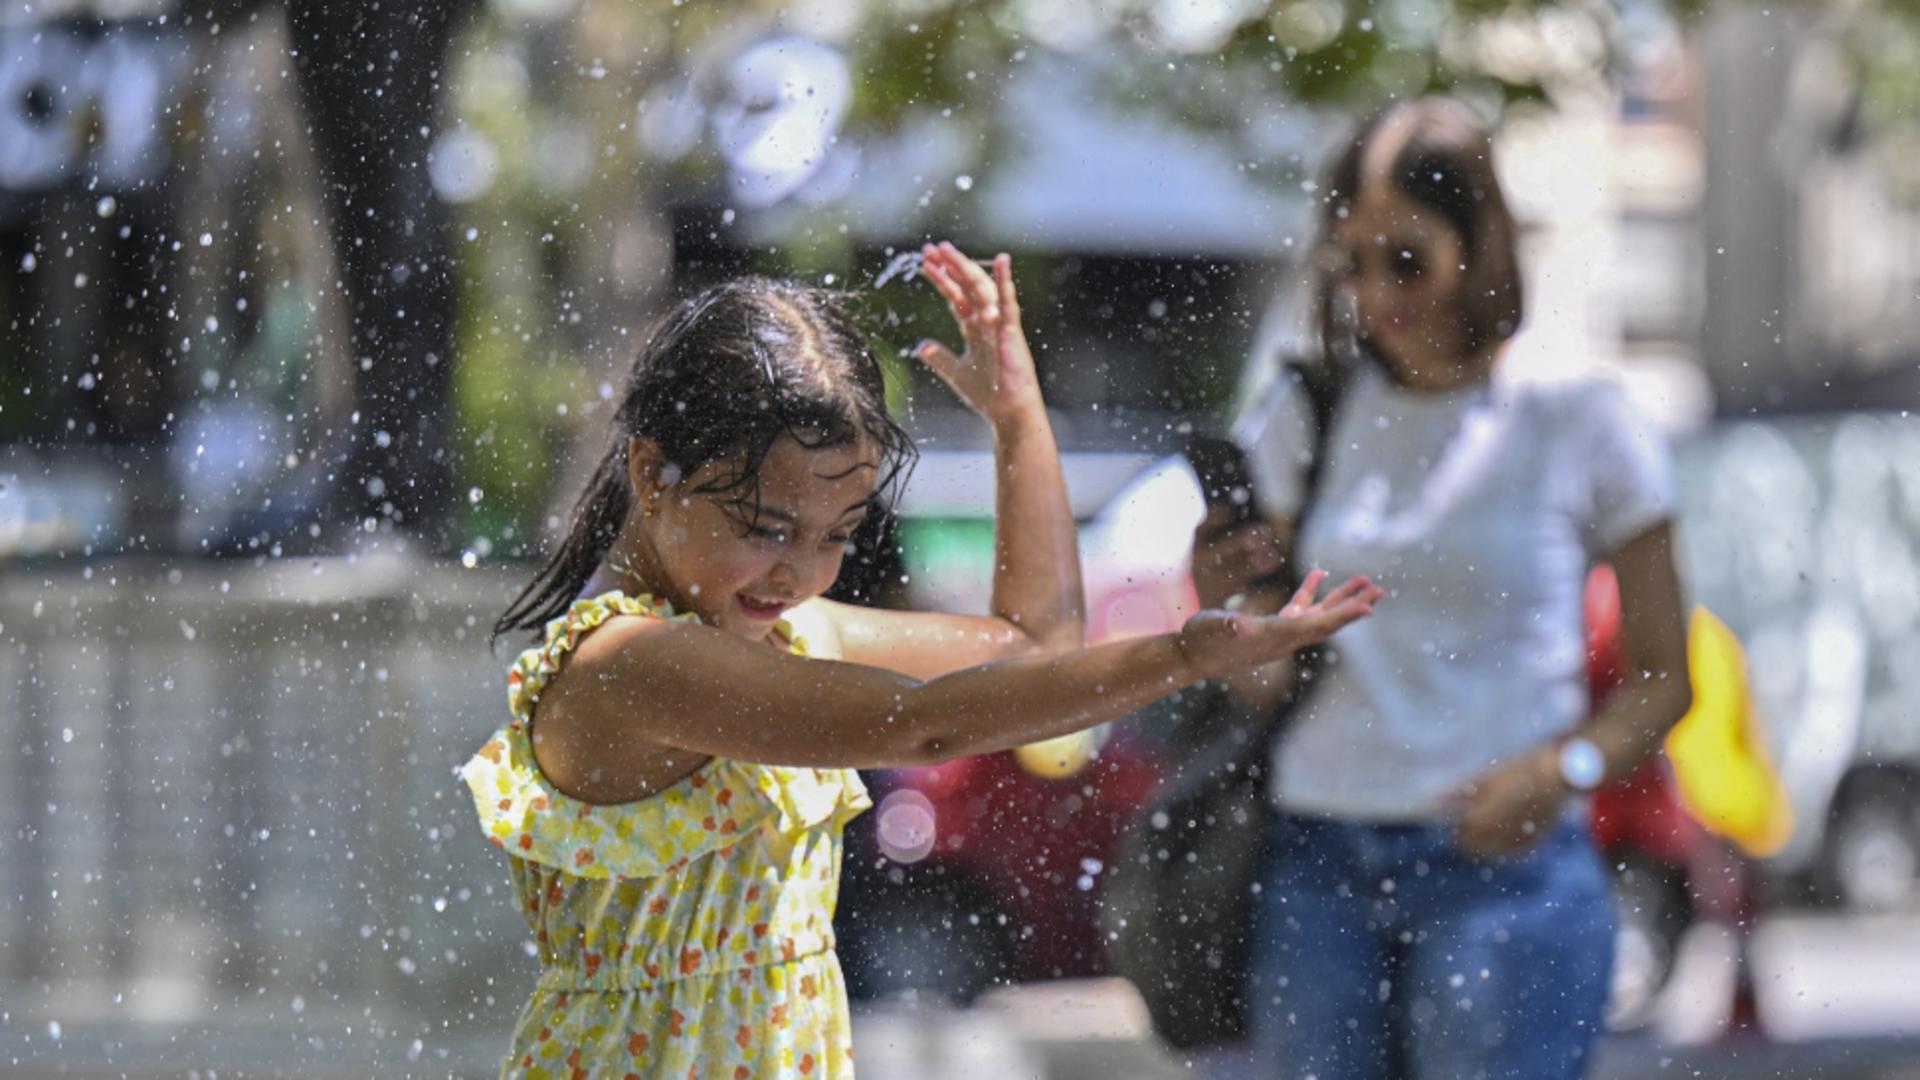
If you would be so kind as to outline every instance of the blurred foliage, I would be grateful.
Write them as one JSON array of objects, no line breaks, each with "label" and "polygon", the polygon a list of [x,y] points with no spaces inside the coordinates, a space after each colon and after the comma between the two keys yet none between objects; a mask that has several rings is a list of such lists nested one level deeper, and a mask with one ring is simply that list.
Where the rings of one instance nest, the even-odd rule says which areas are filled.
[{"label": "blurred foliage", "polygon": [[[841,52],[853,90],[838,132],[845,144],[888,147],[916,128],[938,127],[958,148],[962,168],[991,169],[1024,120],[1005,104],[1006,91],[1039,63],[1063,63],[1088,77],[1105,107],[1141,111],[1226,141],[1249,172],[1273,186],[1295,186],[1312,161],[1272,161],[1259,124],[1281,109],[1305,107],[1308,115],[1349,115],[1396,97],[1443,91],[1459,94],[1492,119],[1518,103],[1551,103],[1558,95],[1609,91],[1630,63],[1621,4],[1600,0],[1024,0],[492,0],[456,55],[454,123],[482,134],[496,150],[497,174],[484,194],[462,206],[461,285],[459,400],[468,483],[485,494],[467,509],[474,535],[529,534],[552,504],[554,452],[599,414],[599,385],[625,362],[667,287],[672,204],[730,205],[711,120],[726,93],[725,68],[746,46],[782,34],[823,42]],[[1881,0],[1849,7],[1850,53],[1875,122],[1910,124],[1920,93],[1920,0]],[[774,251],[749,247],[744,266],[821,280],[871,281],[870,253],[846,229],[818,228],[802,207]],[[934,316],[889,292],[875,301],[881,330],[909,346]],[[959,196],[943,183],[919,193],[919,227],[944,229]],[[1641,0],[1681,26],[1707,9],[1710,0]],[[556,184],[554,147],[571,147],[585,159]],[[1206,401],[1221,391],[1201,379],[1181,396]],[[663,154],[648,139],[678,143]]]}]

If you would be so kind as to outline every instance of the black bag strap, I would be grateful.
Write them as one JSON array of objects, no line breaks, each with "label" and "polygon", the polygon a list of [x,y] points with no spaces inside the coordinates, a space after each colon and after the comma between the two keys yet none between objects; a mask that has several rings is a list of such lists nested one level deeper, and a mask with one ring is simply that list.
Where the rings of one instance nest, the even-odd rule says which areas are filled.
[{"label": "black bag strap", "polygon": [[[1285,556],[1290,572],[1299,542],[1319,492],[1338,411],[1347,383],[1343,372],[1324,362],[1297,357],[1282,362],[1283,377],[1292,380],[1293,390],[1306,396],[1312,428],[1312,450],[1306,464],[1299,507],[1294,516],[1292,546]],[[1314,646],[1296,652],[1294,685],[1290,694],[1272,709],[1262,725],[1261,738],[1252,741],[1260,748],[1268,747],[1301,703],[1309,685],[1325,661],[1325,646]],[[1301,575],[1289,572],[1292,583],[1297,587]]]}]

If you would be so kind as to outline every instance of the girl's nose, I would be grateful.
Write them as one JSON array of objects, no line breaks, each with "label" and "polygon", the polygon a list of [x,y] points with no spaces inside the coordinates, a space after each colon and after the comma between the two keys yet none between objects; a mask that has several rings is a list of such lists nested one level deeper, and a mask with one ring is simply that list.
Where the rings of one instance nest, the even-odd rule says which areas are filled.
[{"label": "girl's nose", "polygon": [[769,584],[789,597],[798,595],[798,584],[806,580],[807,562],[808,557],[801,553],[789,549],[775,564],[769,572],[768,579]]}]

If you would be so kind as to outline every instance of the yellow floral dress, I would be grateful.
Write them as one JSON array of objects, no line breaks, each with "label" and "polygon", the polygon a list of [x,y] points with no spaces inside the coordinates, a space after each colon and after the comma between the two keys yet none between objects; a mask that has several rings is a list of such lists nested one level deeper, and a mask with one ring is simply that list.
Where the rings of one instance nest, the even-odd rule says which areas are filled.
[{"label": "yellow floral dress", "polygon": [[[871,803],[853,770],[780,767],[713,758],[690,776],[651,797],[620,805],[593,805],[569,798],[551,786],[535,763],[529,733],[538,696],[584,636],[617,614],[697,621],[648,596],[629,597],[617,591],[576,603],[548,625],[544,644],[522,652],[508,675],[511,718],[462,769],[488,840],[506,851],[519,904],[537,943],[545,970],[520,1016],[502,1077],[716,1078],[850,1078],[853,1074],[848,1005],[832,929],[846,823]],[[805,655],[804,643],[782,627],[792,652]]]}]

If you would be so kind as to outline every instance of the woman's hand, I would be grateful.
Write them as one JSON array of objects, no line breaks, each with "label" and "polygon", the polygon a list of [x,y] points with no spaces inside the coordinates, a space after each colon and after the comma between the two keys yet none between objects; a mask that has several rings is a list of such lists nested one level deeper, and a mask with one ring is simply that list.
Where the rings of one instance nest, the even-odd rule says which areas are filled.
[{"label": "woman's hand", "polygon": [[1449,802],[1458,816],[1458,841],[1467,851],[1484,859],[1517,855],[1542,839],[1563,811],[1568,792],[1552,756],[1545,752],[1530,754],[1498,766],[1455,794]]},{"label": "woman's hand", "polygon": [[1245,593],[1256,582],[1279,569],[1283,563],[1279,538],[1271,525],[1262,521],[1233,522],[1231,511],[1226,506],[1210,506],[1204,521],[1195,529],[1191,559],[1191,574],[1201,608],[1223,608],[1233,596]]},{"label": "woman's hand", "polygon": [[1288,603],[1274,615],[1259,615],[1243,612],[1204,611],[1190,618],[1178,635],[1179,647],[1200,678],[1217,678],[1285,658],[1300,649],[1324,641],[1345,626],[1368,616],[1385,591],[1364,577],[1354,576],[1318,601],[1314,597],[1327,577],[1324,571],[1312,571]]},{"label": "woman's hand", "polygon": [[939,342],[928,340],[915,347],[914,354],[948,383],[967,405],[992,422],[1007,420],[1042,406],[1033,358],[1024,334],[1008,255],[995,256],[992,275],[950,243],[923,246],[921,273],[931,281],[945,299],[960,329],[965,352],[958,356]]}]

